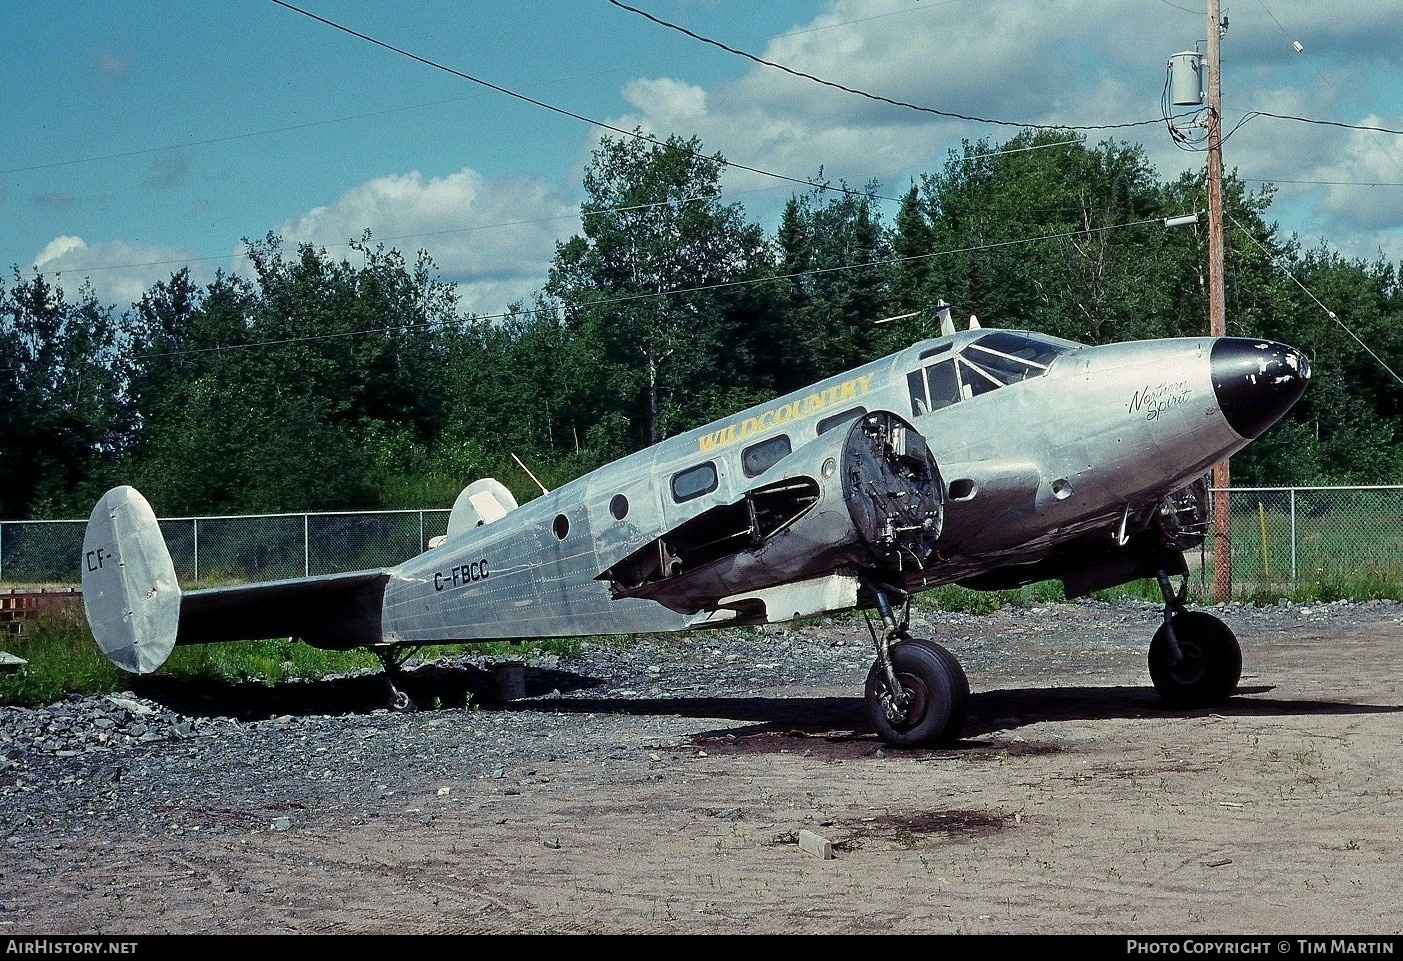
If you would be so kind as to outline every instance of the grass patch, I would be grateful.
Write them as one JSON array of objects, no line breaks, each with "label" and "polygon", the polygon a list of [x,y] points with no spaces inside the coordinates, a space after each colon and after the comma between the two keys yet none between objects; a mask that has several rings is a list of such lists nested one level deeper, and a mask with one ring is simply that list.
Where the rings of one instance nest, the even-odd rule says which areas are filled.
[{"label": "grass patch", "polygon": [[22,634],[9,636],[1,645],[8,652],[28,662],[27,667],[19,671],[0,674],[0,705],[33,707],[53,703],[68,694],[84,695],[110,693],[126,689],[129,685],[128,675],[112,665],[97,647],[80,613],[46,613],[26,621]]},{"label": "grass patch", "polygon": [[[23,670],[0,674],[0,706],[37,707],[53,703],[69,695],[101,695],[131,690],[135,676],[112,665],[98,647],[80,612],[45,614],[24,622],[24,632],[0,641],[0,648],[28,662]],[[157,673],[175,677],[218,680],[232,683],[253,681],[271,684],[291,678],[313,679],[383,668],[379,657],[369,650],[329,651],[290,639],[184,645],[176,647]],[[542,653],[567,659],[580,653],[584,639],[545,639],[517,644],[504,641],[425,647],[414,653],[411,660],[426,661],[459,655],[468,650],[493,660],[525,660]],[[636,642],[637,635],[618,635],[589,639],[612,647],[625,647]]]}]

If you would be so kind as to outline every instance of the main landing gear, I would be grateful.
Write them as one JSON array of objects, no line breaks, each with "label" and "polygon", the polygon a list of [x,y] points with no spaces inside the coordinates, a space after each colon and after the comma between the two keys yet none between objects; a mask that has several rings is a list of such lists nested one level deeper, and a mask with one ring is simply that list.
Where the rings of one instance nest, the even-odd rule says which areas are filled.
[{"label": "main landing gear", "polygon": [[1176,707],[1195,707],[1220,703],[1232,695],[1240,679],[1242,663],[1240,645],[1231,629],[1218,618],[1205,612],[1185,610],[1187,577],[1176,595],[1166,573],[1160,570],[1157,577],[1165,601],[1164,622],[1153,636],[1148,653],[1148,666],[1153,685],[1166,703]]},{"label": "main landing gear", "polygon": [[869,718],[880,739],[894,746],[911,747],[957,740],[966,720],[969,692],[967,677],[955,656],[944,647],[930,640],[911,637],[908,631],[910,598],[906,596],[899,621],[894,614],[887,591],[879,588],[875,595],[885,630],[880,636],[871,628],[878,656],[869,672],[864,693]]}]

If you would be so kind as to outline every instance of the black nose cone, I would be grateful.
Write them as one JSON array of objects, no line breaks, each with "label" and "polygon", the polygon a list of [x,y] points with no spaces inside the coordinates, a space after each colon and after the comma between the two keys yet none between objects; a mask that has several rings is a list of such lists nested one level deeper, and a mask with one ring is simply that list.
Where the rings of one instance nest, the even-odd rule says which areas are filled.
[{"label": "black nose cone", "polygon": [[1245,338],[1219,338],[1213,345],[1210,358],[1212,382],[1220,408],[1232,429],[1245,438],[1254,439],[1279,419],[1301,396],[1310,378],[1310,362],[1300,350],[1281,343]]}]

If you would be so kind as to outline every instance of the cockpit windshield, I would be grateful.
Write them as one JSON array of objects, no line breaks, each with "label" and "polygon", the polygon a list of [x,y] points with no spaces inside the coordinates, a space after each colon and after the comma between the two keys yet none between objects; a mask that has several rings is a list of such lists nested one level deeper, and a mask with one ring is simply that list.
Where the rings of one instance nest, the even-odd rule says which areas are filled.
[{"label": "cockpit windshield", "polygon": [[1009,384],[1046,374],[1053,360],[1060,354],[1078,346],[1073,342],[1008,331],[991,331],[951,352],[931,351],[926,354],[927,366],[908,374],[913,414],[920,415]]}]

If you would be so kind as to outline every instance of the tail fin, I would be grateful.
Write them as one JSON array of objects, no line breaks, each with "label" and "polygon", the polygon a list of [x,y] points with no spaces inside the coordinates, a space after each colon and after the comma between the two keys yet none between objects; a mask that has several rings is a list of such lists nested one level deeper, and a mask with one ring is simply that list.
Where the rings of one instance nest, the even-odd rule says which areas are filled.
[{"label": "tail fin", "polygon": [[152,508],[140,492],[126,485],[109,490],[93,509],[84,535],[82,563],[82,597],[92,634],[109,660],[125,671],[142,674],[153,672],[165,662],[175,644],[182,597],[171,558]]}]

